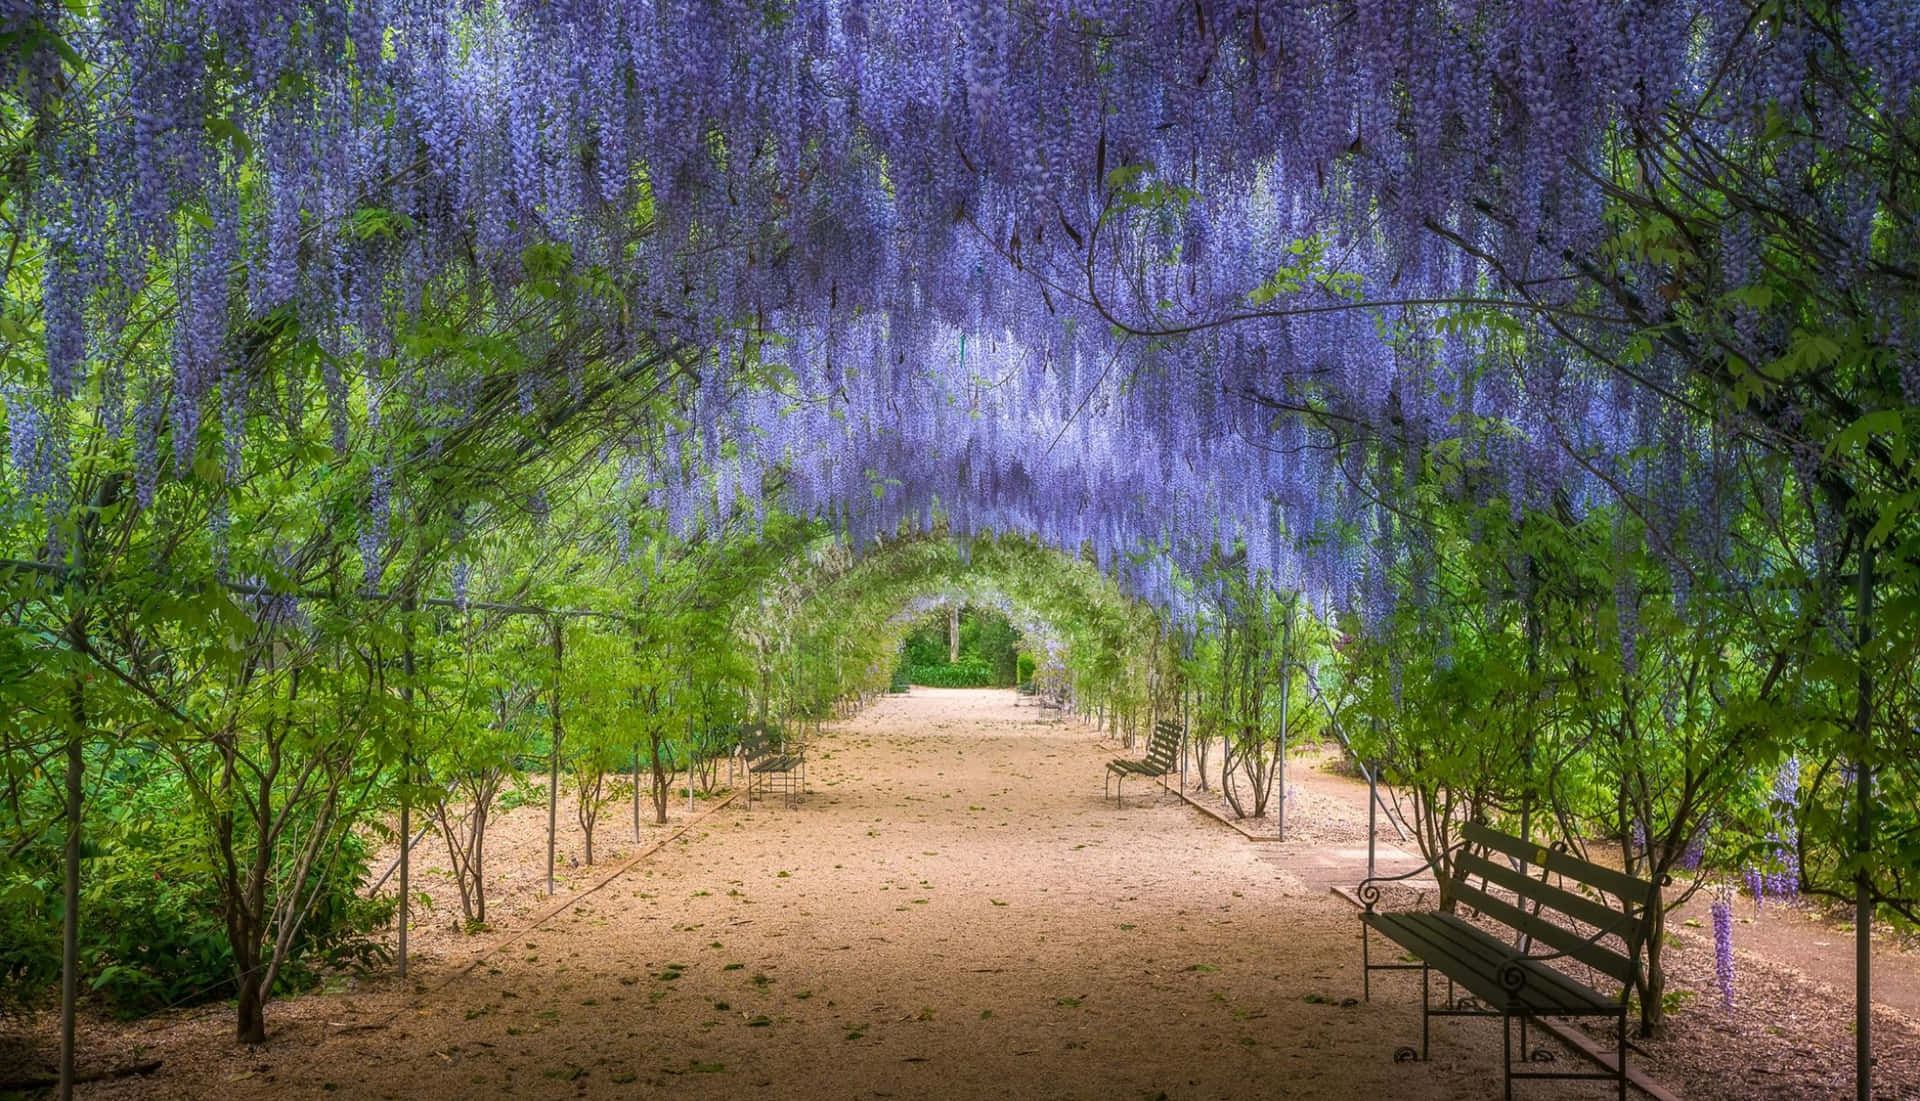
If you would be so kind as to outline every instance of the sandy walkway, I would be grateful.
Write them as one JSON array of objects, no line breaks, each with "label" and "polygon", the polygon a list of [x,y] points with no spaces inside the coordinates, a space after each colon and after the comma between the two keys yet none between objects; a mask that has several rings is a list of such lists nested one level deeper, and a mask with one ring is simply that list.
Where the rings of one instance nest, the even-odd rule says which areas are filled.
[{"label": "sandy walkway", "polygon": [[[793,807],[774,801],[719,809],[662,850],[461,976],[456,965],[502,934],[427,958],[414,984],[298,998],[272,1008],[273,1044],[251,1052],[226,1043],[227,1014],[216,1006],[191,1019],[134,1026],[144,1054],[166,1060],[159,1075],[89,1089],[87,1096],[270,1097],[630,1096],[643,1085],[676,1098],[806,1097],[1256,1098],[1478,1098],[1498,1095],[1499,1028],[1490,1022],[1439,1022],[1432,1063],[1394,1064],[1392,1049],[1418,1036],[1417,987],[1384,980],[1373,1004],[1341,1004],[1360,989],[1354,912],[1259,856],[1262,849],[1161,791],[1136,782],[1123,808],[1100,796],[1106,748],[1083,726],[1016,703],[1013,693],[916,690],[831,729],[813,749],[812,793]],[[1593,1085],[1535,1084],[1523,1096],[1574,1099],[1609,1095]]]}]

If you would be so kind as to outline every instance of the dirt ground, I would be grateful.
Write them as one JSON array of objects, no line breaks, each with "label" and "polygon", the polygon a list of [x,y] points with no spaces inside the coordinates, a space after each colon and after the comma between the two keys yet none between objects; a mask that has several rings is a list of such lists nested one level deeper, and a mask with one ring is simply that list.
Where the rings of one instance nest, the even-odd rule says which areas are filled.
[{"label": "dirt ground", "polygon": [[[916,689],[826,730],[810,751],[811,792],[796,801],[706,802],[633,840],[630,812],[616,802],[597,836],[598,867],[577,867],[579,832],[562,804],[560,904],[543,897],[544,805],[516,809],[492,833],[491,931],[462,934],[442,849],[423,843],[416,889],[429,894],[409,979],[352,979],[269,1007],[270,1044],[250,1051],[228,1041],[231,1008],[217,1006],[131,1024],[88,1022],[83,1065],[162,1060],[155,1074],[82,1087],[81,1096],[178,1098],[592,1096],[911,1098],[1480,1098],[1499,1095],[1500,1027],[1489,1021],[1436,1020],[1431,1062],[1394,1063],[1393,1050],[1419,1037],[1418,983],[1388,975],[1362,1003],[1354,910],[1270,858],[1278,844],[1250,841],[1162,790],[1135,781],[1123,806],[1101,796],[1104,761],[1117,754],[1086,726],[1001,692]],[[1743,957],[1741,1012],[1728,1016],[1707,994],[1684,1000],[1674,1034],[1636,1061],[1685,1098],[1755,1099],[1848,1095],[1849,1003],[1787,969]],[[1920,1031],[1893,1012],[1877,1023],[1883,1097],[1920,1097]],[[1350,836],[1352,804],[1317,780],[1303,784],[1303,835]],[[1682,930],[1674,956],[1680,984],[1710,990],[1711,957]],[[1610,1097],[1598,1084],[1521,1083],[1522,1098]],[[27,1054],[43,1058],[52,1039],[44,1021]]]}]

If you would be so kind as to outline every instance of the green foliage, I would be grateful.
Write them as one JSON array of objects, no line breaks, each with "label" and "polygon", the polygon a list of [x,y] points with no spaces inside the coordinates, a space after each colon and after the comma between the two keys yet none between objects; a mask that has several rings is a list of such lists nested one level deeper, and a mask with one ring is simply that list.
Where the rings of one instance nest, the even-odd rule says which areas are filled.
[{"label": "green foliage", "polygon": [[1204,784],[1213,741],[1219,741],[1218,780],[1220,792],[1238,816],[1266,815],[1279,773],[1279,732],[1284,728],[1293,743],[1316,738],[1324,728],[1324,709],[1314,701],[1306,668],[1331,657],[1325,625],[1303,611],[1298,596],[1278,597],[1259,579],[1248,579],[1243,563],[1225,560],[1210,567],[1198,588],[1209,604],[1211,630],[1193,641],[1188,655],[1170,665],[1165,678],[1185,688],[1198,768]]},{"label": "green foliage", "polygon": [[1020,636],[1006,616],[991,609],[968,606],[959,610],[959,661],[948,662],[950,649],[948,612],[944,610],[931,615],[906,635],[893,679],[934,687],[1006,687],[1015,683]]},{"label": "green foliage", "polygon": [[46,873],[51,870],[9,859],[0,864],[0,1014],[13,1013],[30,1006],[58,980],[60,958],[58,877]]},{"label": "green foliage", "polygon": [[1334,270],[1328,266],[1329,241],[1323,234],[1291,240],[1279,253],[1288,259],[1263,283],[1247,294],[1250,305],[1263,306],[1311,288],[1321,289],[1351,301],[1359,301],[1364,278],[1357,273]]},{"label": "green foliage", "polygon": [[998,678],[994,670],[978,657],[964,655],[960,661],[953,663],[941,662],[925,665],[902,665],[900,677],[907,683],[932,687],[965,688],[1005,686],[1006,682]]},{"label": "green foliage", "polygon": [[[150,749],[130,749],[115,757],[100,756],[89,764],[99,774],[85,847],[80,952],[82,986],[109,1011],[128,1016],[233,996],[234,958],[221,915],[222,897],[210,870],[204,820],[190,791]],[[296,936],[290,966],[281,969],[276,986],[281,993],[308,987],[330,968],[378,963],[385,951],[368,936],[391,919],[392,901],[365,899],[357,890],[367,877],[367,843],[352,834],[341,839],[333,869]],[[0,1006],[36,1003],[58,976],[59,885],[58,849],[33,845],[0,873]]]}]

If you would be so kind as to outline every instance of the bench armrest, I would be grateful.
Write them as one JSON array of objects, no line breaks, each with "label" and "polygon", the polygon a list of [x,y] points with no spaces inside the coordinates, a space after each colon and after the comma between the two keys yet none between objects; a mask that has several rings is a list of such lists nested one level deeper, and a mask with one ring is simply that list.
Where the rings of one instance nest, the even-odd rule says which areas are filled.
[{"label": "bench armrest", "polygon": [[1434,871],[1430,863],[1397,875],[1389,876],[1371,876],[1362,880],[1356,889],[1356,895],[1362,903],[1367,913],[1372,913],[1380,897],[1380,885],[1407,880]]},{"label": "bench armrest", "polygon": [[[1432,860],[1425,864],[1402,874],[1391,876],[1371,876],[1362,880],[1356,889],[1356,895],[1363,904],[1366,913],[1372,913],[1380,895],[1379,884],[1391,883],[1410,879],[1423,874],[1433,873],[1438,878],[1439,870]],[[1448,864],[1452,864],[1453,858],[1468,848],[1468,843],[1462,838],[1447,850]]]},{"label": "bench armrest", "polygon": [[1501,988],[1510,996],[1519,994],[1527,985],[1529,978],[1529,965],[1558,957],[1565,954],[1559,953],[1538,956],[1527,953],[1516,953],[1503,960],[1495,970],[1495,976]]}]

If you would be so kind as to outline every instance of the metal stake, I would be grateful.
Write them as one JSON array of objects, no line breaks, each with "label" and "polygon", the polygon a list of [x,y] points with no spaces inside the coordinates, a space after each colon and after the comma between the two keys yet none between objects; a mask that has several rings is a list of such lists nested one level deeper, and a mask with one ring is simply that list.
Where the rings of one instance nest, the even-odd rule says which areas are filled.
[{"label": "metal stake", "polygon": [[1289,699],[1290,672],[1289,664],[1292,618],[1292,606],[1289,602],[1287,615],[1283,622],[1283,639],[1280,669],[1282,681],[1281,686],[1281,717],[1279,739],[1278,777],[1279,781],[1277,817],[1278,823],[1278,840],[1286,841],[1287,752],[1290,714]]},{"label": "metal stake", "polygon": [[1871,1101],[1873,1072],[1871,995],[1872,977],[1871,938],[1875,907],[1871,879],[1866,859],[1872,850],[1871,783],[1872,768],[1868,754],[1871,747],[1873,677],[1866,660],[1866,649],[1871,640],[1874,588],[1874,549],[1871,543],[1863,543],[1858,577],[1857,610],[1859,649],[1858,699],[1856,703],[1856,722],[1859,741],[1855,759],[1856,851],[1861,861],[1855,874],[1856,1032],[1856,1094],[1858,1101]]},{"label": "metal stake", "polygon": [[1373,770],[1367,770],[1370,797],[1369,802],[1369,825],[1367,871],[1369,880],[1375,876],[1377,835],[1377,821],[1379,802],[1376,777],[1377,773]]}]

